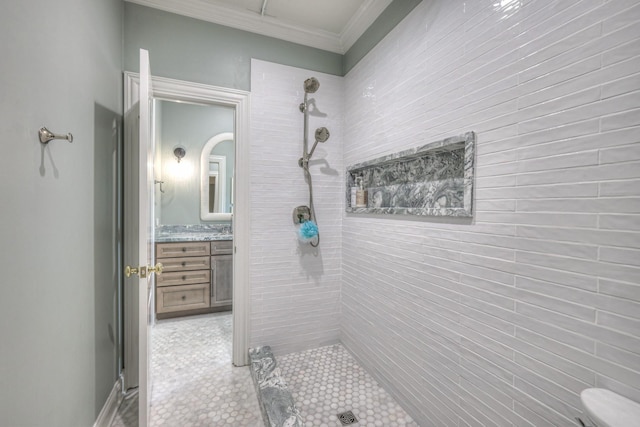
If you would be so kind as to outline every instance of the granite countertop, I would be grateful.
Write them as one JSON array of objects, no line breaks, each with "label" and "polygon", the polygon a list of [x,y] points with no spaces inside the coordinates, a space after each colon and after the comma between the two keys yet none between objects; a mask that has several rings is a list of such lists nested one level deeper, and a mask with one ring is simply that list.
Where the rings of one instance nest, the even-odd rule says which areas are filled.
[{"label": "granite countertop", "polygon": [[155,241],[160,243],[167,242],[192,241],[208,241],[233,240],[233,237],[231,225],[226,224],[220,225],[165,225],[157,226],[155,230]]},{"label": "granite countertop", "polygon": [[195,233],[180,233],[176,234],[155,234],[155,241],[159,243],[169,242],[190,241],[208,241],[229,240],[233,240],[233,236],[230,234],[217,234]]}]

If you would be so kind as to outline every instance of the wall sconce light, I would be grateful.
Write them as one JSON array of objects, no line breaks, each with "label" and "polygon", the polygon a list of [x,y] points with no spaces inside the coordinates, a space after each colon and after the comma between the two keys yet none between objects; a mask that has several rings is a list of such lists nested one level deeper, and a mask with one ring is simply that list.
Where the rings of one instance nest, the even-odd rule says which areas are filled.
[{"label": "wall sconce light", "polygon": [[174,149],[173,152],[176,158],[178,163],[180,163],[181,159],[186,156],[186,152],[185,148],[179,146]]}]

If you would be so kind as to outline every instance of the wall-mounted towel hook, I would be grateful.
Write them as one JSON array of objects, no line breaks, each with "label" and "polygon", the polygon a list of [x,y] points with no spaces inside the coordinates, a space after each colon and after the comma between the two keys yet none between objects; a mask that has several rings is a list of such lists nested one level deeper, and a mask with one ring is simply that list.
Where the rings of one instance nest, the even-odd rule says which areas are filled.
[{"label": "wall-mounted towel hook", "polygon": [[46,127],[42,127],[39,131],[39,138],[41,143],[46,144],[50,141],[55,139],[59,139],[68,140],[70,143],[73,142],[73,136],[70,132],[66,135],[58,135],[51,132]]},{"label": "wall-mounted towel hook", "polygon": [[154,184],[160,184],[160,185],[159,189],[161,193],[164,193],[163,187],[162,187],[164,183],[164,181],[158,180],[154,180]]}]

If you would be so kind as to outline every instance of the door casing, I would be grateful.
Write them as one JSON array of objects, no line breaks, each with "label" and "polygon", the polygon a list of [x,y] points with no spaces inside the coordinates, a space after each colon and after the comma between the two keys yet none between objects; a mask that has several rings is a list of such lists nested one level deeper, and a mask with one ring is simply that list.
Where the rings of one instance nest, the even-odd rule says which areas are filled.
[{"label": "door casing", "polygon": [[[248,355],[250,316],[249,259],[250,204],[249,191],[250,152],[249,137],[250,92],[160,77],[152,76],[153,96],[156,99],[220,105],[234,108],[235,156],[236,161],[235,170],[233,229],[233,275],[234,279],[233,290],[233,328],[232,361],[235,366],[244,366],[248,364]],[[125,72],[124,112],[128,110],[137,102],[139,79],[138,73]],[[128,353],[125,351],[123,377],[127,378],[126,367],[138,363],[138,360],[128,360]],[[127,335],[126,319],[137,314],[124,312],[125,324],[124,331]]]}]

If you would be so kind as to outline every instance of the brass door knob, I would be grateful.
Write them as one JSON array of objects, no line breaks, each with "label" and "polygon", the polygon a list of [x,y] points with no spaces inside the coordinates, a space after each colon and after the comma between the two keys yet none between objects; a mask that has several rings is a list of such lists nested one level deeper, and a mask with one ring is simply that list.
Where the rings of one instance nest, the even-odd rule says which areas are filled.
[{"label": "brass door knob", "polygon": [[133,268],[127,265],[124,272],[126,277],[129,278],[132,274],[134,275],[138,275],[139,273],[138,268]]},{"label": "brass door knob", "polygon": [[148,266],[147,269],[148,272],[154,272],[158,275],[161,275],[163,270],[163,265],[162,263],[158,263],[154,266]]},{"label": "brass door knob", "polygon": [[146,278],[148,273],[154,272],[160,276],[163,270],[163,266],[161,263],[157,263],[155,266],[139,267],[134,267],[126,266],[124,272],[126,277],[128,278],[132,275],[137,275],[141,278]]}]

